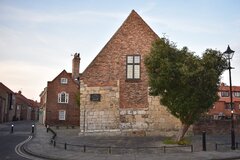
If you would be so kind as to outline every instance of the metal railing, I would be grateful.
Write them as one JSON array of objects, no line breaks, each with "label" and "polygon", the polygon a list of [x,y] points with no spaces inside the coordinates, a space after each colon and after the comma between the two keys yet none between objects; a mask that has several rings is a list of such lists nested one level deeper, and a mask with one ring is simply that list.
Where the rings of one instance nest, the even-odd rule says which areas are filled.
[{"label": "metal railing", "polygon": [[[64,142],[58,142],[54,139],[51,139],[51,142],[54,147],[58,146],[59,147],[66,149],[64,150],[72,149],[72,147],[77,147],[78,149],[76,150],[79,150],[85,153],[86,152],[96,152],[108,154],[117,154],[132,153],[132,152],[136,153],[140,153],[144,152],[149,153],[158,153],[177,152],[193,152],[193,145],[184,145],[168,146],[150,147],[136,147],[118,146],[106,146],[88,145],[84,145],[72,144]],[[181,149],[184,148],[186,149]]]}]

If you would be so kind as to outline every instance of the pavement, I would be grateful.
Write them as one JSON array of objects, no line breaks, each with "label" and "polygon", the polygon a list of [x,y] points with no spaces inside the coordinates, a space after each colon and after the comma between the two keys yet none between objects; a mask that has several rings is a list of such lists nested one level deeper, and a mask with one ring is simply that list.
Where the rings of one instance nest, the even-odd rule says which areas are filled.
[{"label": "pavement", "polygon": [[[193,146],[193,152],[191,152],[191,147],[174,147],[173,145],[164,145],[162,141],[166,138],[157,136],[153,137],[132,137],[110,136],[78,136],[79,128],[70,128],[62,127],[58,128],[51,128],[57,133],[55,146],[50,142],[53,135],[49,130],[48,133],[44,125],[36,124],[35,132],[32,140],[27,143],[22,148],[29,154],[42,158],[58,160],[127,160],[176,160],[207,160],[240,159],[240,149],[232,150],[230,149],[230,145],[224,145],[218,146],[217,152],[215,149],[215,143],[223,144],[224,143],[229,142],[229,136],[207,136],[207,151],[202,151],[202,146],[201,135],[189,137]],[[239,142],[239,139],[235,140]],[[161,146],[167,146],[164,148]]]}]

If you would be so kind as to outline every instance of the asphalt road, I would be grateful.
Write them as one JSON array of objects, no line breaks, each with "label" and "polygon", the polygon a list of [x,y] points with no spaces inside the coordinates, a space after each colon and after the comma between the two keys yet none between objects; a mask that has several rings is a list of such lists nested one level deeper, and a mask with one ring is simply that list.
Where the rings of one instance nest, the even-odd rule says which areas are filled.
[{"label": "asphalt road", "polygon": [[[15,147],[20,143],[27,139],[31,134],[32,130],[32,126],[33,122],[31,121],[19,121],[17,122],[0,124],[0,159],[3,160],[27,160],[29,159],[19,156],[15,151]],[[13,133],[11,133],[11,125],[14,124],[13,131]]]}]

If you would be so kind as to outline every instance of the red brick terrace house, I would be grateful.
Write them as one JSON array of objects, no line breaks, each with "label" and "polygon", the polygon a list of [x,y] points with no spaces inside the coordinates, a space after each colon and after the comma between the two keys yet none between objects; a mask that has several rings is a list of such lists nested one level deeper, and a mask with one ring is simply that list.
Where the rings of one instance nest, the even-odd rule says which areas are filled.
[{"label": "red brick terrace house", "polygon": [[72,62],[72,73],[68,73],[64,70],[54,79],[53,80],[48,82],[47,86],[44,90],[40,95],[41,113],[42,113],[41,118],[44,118],[40,120],[40,121],[47,125],[55,125],[59,126],[62,125],[79,126],[79,119],[80,119],[79,115],[80,113],[79,106],[77,103],[77,97],[79,93],[79,71],[80,59],[79,54],[75,54],[73,59]]},{"label": "red brick terrace house", "polygon": [[[221,119],[230,118],[231,116],[230,96],[230,87],[225,85],[224,83],[221,83],[218,94],[220,98],[214,105],[212,109],[208,112],[208,114],[213,116],[213,118],[217,120],[217,119]],[[240,118],[240,86],[232,86],[232,94],[233,102],[234,114],[234,118]]]},{"label": "red brick terrace house", "polygon": [[2,83],[0,81],[0,123],[7,122],[14,120],[15,110],[15,99],[14,92],[12,91],[6,86]]},{"label": "red brick terrace house", "polygon": [[159,38],[158,36],[137,13],[133,10],[117,31],[81,75],[80,80],[80,134],[97,133],[103,134],[108,133],[127,135],[151,135],[155,134],[172,135],[176,130],[177,132],[180,125],[179,120],[169,114],[165,107],[159,104],[159,97],[153,97],[148,95],[148,79],[144,63],[144,56],[149,53],[153,42]]},{"label": "red brick terrace house", "polygon": [[[19,93],[14,93],[16,98],[16,107],[15,112],[16,120],[36,120],[38,119],[35,119],[35,115],[39,114],[38,113],[38,103],[31,100],[27,98],[24,95],[23,96],[21,91],[17,92]],[[34,110],[34,116],[32,113]],[[36,114],[35,112],[36,110]],[[34,117],[32,117],[33,115]]]}]

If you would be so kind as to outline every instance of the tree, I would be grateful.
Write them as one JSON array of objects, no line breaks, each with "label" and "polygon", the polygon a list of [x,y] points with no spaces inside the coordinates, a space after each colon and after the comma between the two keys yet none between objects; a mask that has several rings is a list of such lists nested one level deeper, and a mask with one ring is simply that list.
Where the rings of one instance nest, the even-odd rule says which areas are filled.
[{"label": "tree", "polygon": [[227,64],[220,51],[208,49],[204,52],[202,57],[197,56],[192,52],[190,52],[186,46],[179,50],[174,43],[165,38],[162,38],[153,43],[150,53],[145,58],[145,65],[148,73],[150,90],[150,94],[154,96],[161,96],[160,103],[166,106],[169,112],[180,120],[182,124],[182,126],[176,138],[177,141],[182,140],[190,125],[199,119],[202,114],[209,110],[209,109],[219,98],[217,94],[219,83],[220,85],[220,77],[226,68]]}]

